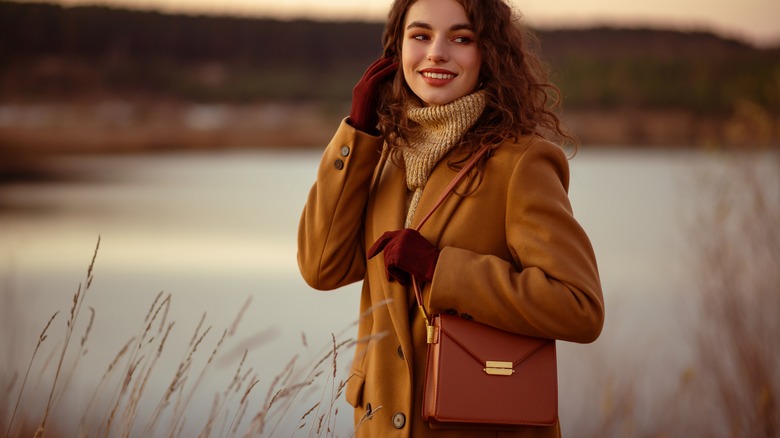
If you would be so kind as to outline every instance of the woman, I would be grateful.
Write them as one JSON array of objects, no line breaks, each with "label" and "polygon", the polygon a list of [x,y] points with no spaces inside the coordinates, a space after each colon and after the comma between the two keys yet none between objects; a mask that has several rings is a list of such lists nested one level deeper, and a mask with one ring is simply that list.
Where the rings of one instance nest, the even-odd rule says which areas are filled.
[{"label": "woman", "polygon": [[[567,194],[569,178],[567,159],[562,149],[542,137],[570,140],[549,108],[548,93],[558,91],[548,83],[536,57],[527,52],[525,34],[504,0],[395,0],[383,36],[385,57],[371,65],[354,89],[351,111],[326,149],[299,225],[299,267],[307,283],[316,289],[329,290],[362,280],[358,345],[346,391],[347,401],[354,407],[357,436],[486,436],[484,431],[433,429],[420,417],[426,352],[425,323],[415,308],[410,282],[412,276],[424,283],[423,298],[430,313],[452,313],[516,333],[545,338],[587,343],[597,339],[603,325],[604,305],[596,262],[589,239],[573,217]],[[468,158],[484,144],[492,149],[418,233],[412,230]],[[560,437],[559,425],[548,427],[528,427],[487,436]]]}]

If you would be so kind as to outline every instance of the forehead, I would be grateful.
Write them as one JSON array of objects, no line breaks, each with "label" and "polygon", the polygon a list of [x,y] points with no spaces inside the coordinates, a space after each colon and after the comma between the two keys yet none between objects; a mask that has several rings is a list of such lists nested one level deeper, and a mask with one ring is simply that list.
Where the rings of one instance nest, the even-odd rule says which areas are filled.
[{"label": "forehead", "polygon": [[415,22],[428,24],[434,27],[450,27],[456,24],[469,24],[470,21],[466,12],[462,5],[456,0],[416,0],[409,8],[407,12],[404,27],[405,28],[410,24]]}]

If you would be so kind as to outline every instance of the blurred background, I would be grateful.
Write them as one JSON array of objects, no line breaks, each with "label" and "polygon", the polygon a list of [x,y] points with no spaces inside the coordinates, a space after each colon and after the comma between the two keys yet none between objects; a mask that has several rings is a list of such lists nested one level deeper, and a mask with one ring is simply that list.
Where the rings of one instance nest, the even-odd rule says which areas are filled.
[{"label": "blurred background", "polygon": [[[297,222],[323,150],[340,120],[348,114],[352,87],[380,51],[380,37],[390,1],[106,0],[102,3],[63,0],[57,3],[0,1],[0,389],[0,432],[13,436],[223,436],[352,436],[352,415],[341,394],[355,340],[359,284],[329,293],[315,292],[301,281],[296,264]],[[592,240],[599,261],[608,319],[601,338],[592,345],[559,344],[560,414],[564,437],[657,436],[780,437],[780,232],[780,3],[774,1],[592,2],[514,0],[539,38],[542,55],[563,95],[563,119],[583,143],[571,165],[571,197],[575,213]]]}]

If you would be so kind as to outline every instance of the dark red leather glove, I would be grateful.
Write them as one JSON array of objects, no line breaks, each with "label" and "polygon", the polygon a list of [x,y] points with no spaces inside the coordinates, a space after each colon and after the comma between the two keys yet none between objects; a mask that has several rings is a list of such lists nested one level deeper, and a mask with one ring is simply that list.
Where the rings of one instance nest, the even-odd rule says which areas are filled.
[{"label": "dark red leather glove", "polygon": [[379,252],[383,252],[388,281],[396,280],[404,286],[410,285],[412,275],[419,280],[431,283],[440,252],[440,251],[423,237],[420,233],[412,229],[403,229],[394,231],[385,232],[372,246],[366,254],[369,259],[375,257]]},{"label": "dark red leather glove", "polygon": [[377,91],[380,85],[398,70],[398,62],[394,62],[391,58],[381,58],[370,65],[362,77],[353,89],[353,96],[349,121],[353,127],[364,132],[370,133],[374,133],[378,122],[377,103]]}]

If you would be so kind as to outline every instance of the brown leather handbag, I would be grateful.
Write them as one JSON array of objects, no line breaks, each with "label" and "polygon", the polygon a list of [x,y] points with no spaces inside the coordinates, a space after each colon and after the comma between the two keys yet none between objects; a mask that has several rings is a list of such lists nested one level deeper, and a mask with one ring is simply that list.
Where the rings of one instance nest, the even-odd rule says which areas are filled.
[{"label": "brown leather handbag", "polygon": [[[522,426],[550,426],[558,422],[556,345],[554,340],[531,337],[501,330],[479,322],[447,314],[428,315],[424,307],[420,285],[412,278],[416,301],[427,325],[428,345],[422,418],[435,428],[515,429]],[[462,169],[441,195],[433,207],[417,226],[418,231],[448,195],[486,152],[487,148],[483,147]]]}]

